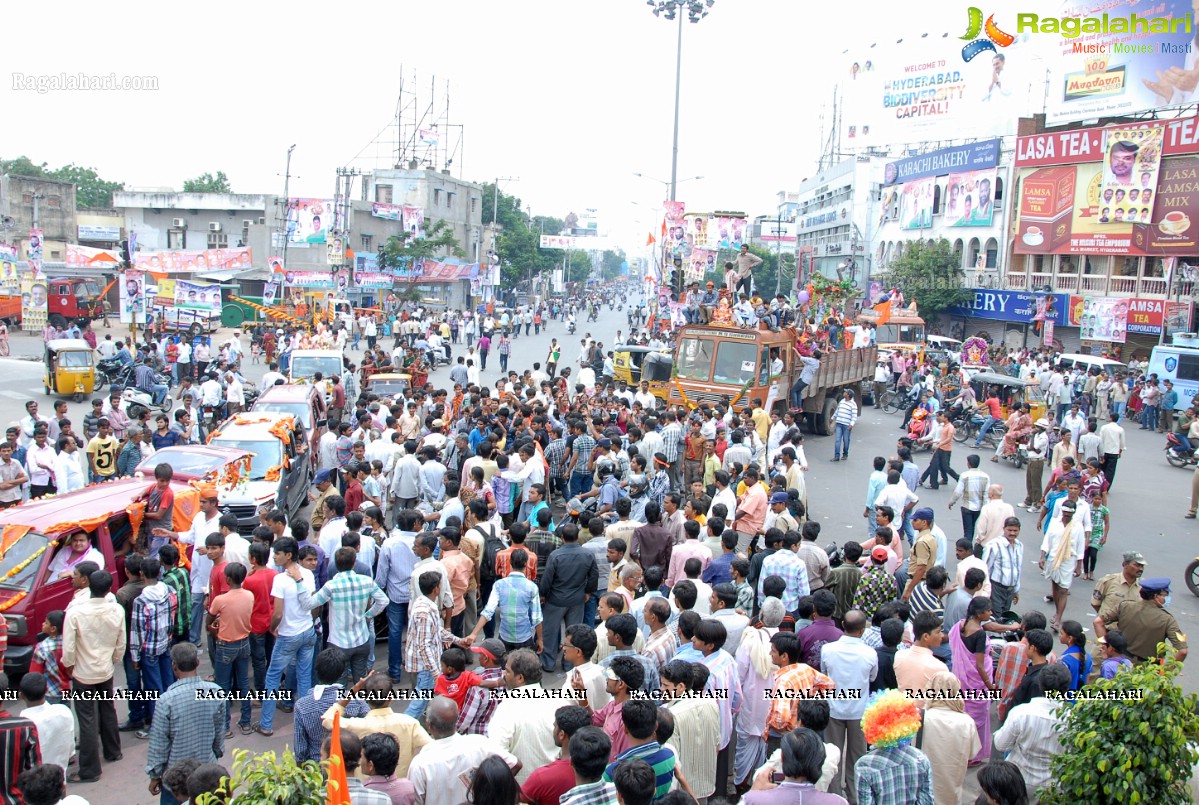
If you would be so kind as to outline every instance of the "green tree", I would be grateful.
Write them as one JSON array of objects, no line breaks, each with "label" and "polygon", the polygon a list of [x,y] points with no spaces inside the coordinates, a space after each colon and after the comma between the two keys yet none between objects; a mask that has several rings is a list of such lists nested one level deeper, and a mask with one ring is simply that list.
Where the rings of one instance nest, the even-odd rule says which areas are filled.
[{"label": "green tree", "polygon": [[76,195],[76,206],[80,209],[101,209],[112,208],[112,192],[124,190],[125,184],[101,179],[95,169],[70,164],[56,169],[49,169],[46,163],[36,164],[24,155],[11,160],[0,160],[0,173],[49,179],[73,183],[77,186]]},{"label": "green tree", "polygon": [[442,256],[447,254],[461,259],[466,256],[453,233],[452,228],[446,221],[439,219],[430,225],[426,225],[423,237],[415,237],[410,231],[389,237],[379,251],[379,263],[383,268],[398,269],[409,265],[416,259]]},{"label": "green tree", "polygon": [[[559,234],[564,227],[564,220],[548,216],[530,216],[522,209],[520,198],[498,192],[494,183],[484,183],[482,193],[482,218],[484,226],[496,221],[502,227],[497,239],[496,250],[501,260],[501,279],[504,286],[512,287],[538,273],[548,271],[563,264],[565,253],[560,249],[540,249],[540,234]],[[571,272],[580,276],[584,268],[571,257]]]},{"label": "green tree", "polygon": [[1199,737],[1199,696],[1184,693],[1176,679],[1183,668],[1170,647],[1163,663],[1147,662],[1122,671],[1109,681],[1101,679],[1082,689],[1095,695],[1077,700],[1073,707],[1064,706],[1063,724],[1056,730],[1063,750],[1051,759],[1051,786],[1041,791],[1040,802],[1049,805],[1179,805],[1191,802],[1190,780],[1199,752],[1195,747]]},{"label": "green tree", "polygon": [[197,177],[183,181],[182,193],[232,193],[231,186],[226,175],[223,171],[219,171],[214,175],[206,172]]},{"label": "green tree", "polygon": [[622,275],[622,267],[626,260],[625,256],[623,251],[604,250],[601,263],[602,275],[604,280],[613,280]]},{"label": "green tree", "polygon": [[940,312],[951,306],[968,302],[973,292],[965,286],[965,273],[962,269],[960,255],[955,254],[948,240],[941,238],[935,241],[911,241],[906,244],[903,255],[892,262],[878,278],[885,287],[898,287],[909,301],[913,300],[917,302],[920,314],[926,321]]},{"label": "green tree", "polygon": [[273,751],[255,755],[247,750],[241,749],[233,751],[234,762],[231,777],[223,778],[219,793],[202,794],[196,799],[197,805],[216,805],[227,802],[231,805],[324,805],[328,800],[324,775],[321,770],[329,764],[311,761],[297,762],[292,752],[286,748],[280,757]]}]

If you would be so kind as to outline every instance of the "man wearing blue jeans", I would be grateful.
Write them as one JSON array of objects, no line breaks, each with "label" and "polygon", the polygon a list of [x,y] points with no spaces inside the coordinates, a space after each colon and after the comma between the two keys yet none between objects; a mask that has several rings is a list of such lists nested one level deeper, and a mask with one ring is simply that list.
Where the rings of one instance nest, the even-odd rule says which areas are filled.
[{"label": "man wearing blue jeans", "polygon": [[376,583],[387,595],[389,602],[386,610],[388,622],[388,675],[395,684],[400,682],[403,665],[403,640],[407,627],[409,603],[411,595],[411,576],[417,561],[413,548],[416,524],[416,513],[411,510],[402,510],[396,516],[396,524],[400,534],[386,538],[379,549],[375,579]]},{"label": "man wearing blue jeans", "polygon": [[444,628],[442,613],[439,606],[442,575],[434,569],[421,574],[417,580],[419,595],[412,600],[409,636],[404,652],[404,669],[416,675],[415,695],[405,712],[407,716],[419,719],[425,712],[427,701],[424,697],[431,694],[437,676],[441,668],[441,654],[449,643],[464,645],[462,641],[456,640],[450,631]]},{"label": "man wearing blue jeans", "polygon": [[858,417],[858,408],[852,391],[846,388],[834,412],[835,432],[834,461],[839,461],[843,458],[848,459],[851,432]]},{"label": "man wearing blue jeans", "polygon": [[[297,699],[308,693],[312,686],[313,661],[317,638],[310,611],[299,604],[299,593],[302,589],[310,595],[315,594],[315,580],[312,572],[297,562],[299,548],[295,538],[286,537],[276,540],[273,546],[273,562],[283,570],[273,578],[271,593],[274,604],[271,627],[277,635],[266,677],[265,691],[278,691],[285,670],[294,664],[297,683],[295,695]],[[263,702],[260,721],[255,730],[266,737],[273,735],[273,722],[276,704],[272,698]]]}]

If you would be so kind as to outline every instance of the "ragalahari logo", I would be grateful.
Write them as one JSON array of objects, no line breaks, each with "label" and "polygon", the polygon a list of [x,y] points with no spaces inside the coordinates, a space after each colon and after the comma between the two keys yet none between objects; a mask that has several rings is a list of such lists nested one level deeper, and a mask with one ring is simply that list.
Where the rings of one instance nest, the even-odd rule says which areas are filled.
[{"label": "ragalahari logo", "polygon": [[[1003,31],[994,23],[994,14],[987,17],[984,26],[983,13],[978,7],[969,7],[968,12],[969,17],[967,32],[959,39],[966,40],[973,40],[963,47],[962,56],[964,62],[969,62],[981,53],[988,51],[997,52],[995,47],[1006,48],[1015,41],[1015,37]],[[986,38],[979,38],[979,33],[986,33]]]}]

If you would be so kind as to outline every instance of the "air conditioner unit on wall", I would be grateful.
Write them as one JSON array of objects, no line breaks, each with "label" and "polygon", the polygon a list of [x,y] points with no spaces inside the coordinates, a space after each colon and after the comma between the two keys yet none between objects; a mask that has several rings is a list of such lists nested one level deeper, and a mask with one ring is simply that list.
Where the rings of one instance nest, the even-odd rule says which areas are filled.
[{"label": "air conditioner unit on wall", "polygon": [[172,228],[179,229],[186,229],[186,223],[185,219],[176,218],[172,220]]},{"label": "air conditioner unit on wall", "polygon": [[208,229],[211,232],[219,232],[223,229],[221,223],[217,222],[210,222]]}]

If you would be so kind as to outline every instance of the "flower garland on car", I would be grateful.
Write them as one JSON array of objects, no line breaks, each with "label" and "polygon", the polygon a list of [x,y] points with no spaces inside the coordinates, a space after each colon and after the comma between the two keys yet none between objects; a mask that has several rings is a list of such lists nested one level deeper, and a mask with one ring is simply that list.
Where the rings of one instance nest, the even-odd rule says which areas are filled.
[{"label": "flower garland on car", "polygon": [[22,591],[17,594],[0,605],[0,612],[6,611],[14,606],[28,595],[27,591]]},{"label": "flower garland on car", "polygon": [[48,545],[44,545],[30,556],[17,565],[5,574],[4,578],[9,579],[16,576],[35,560],[41,556],[48,549]]}]

